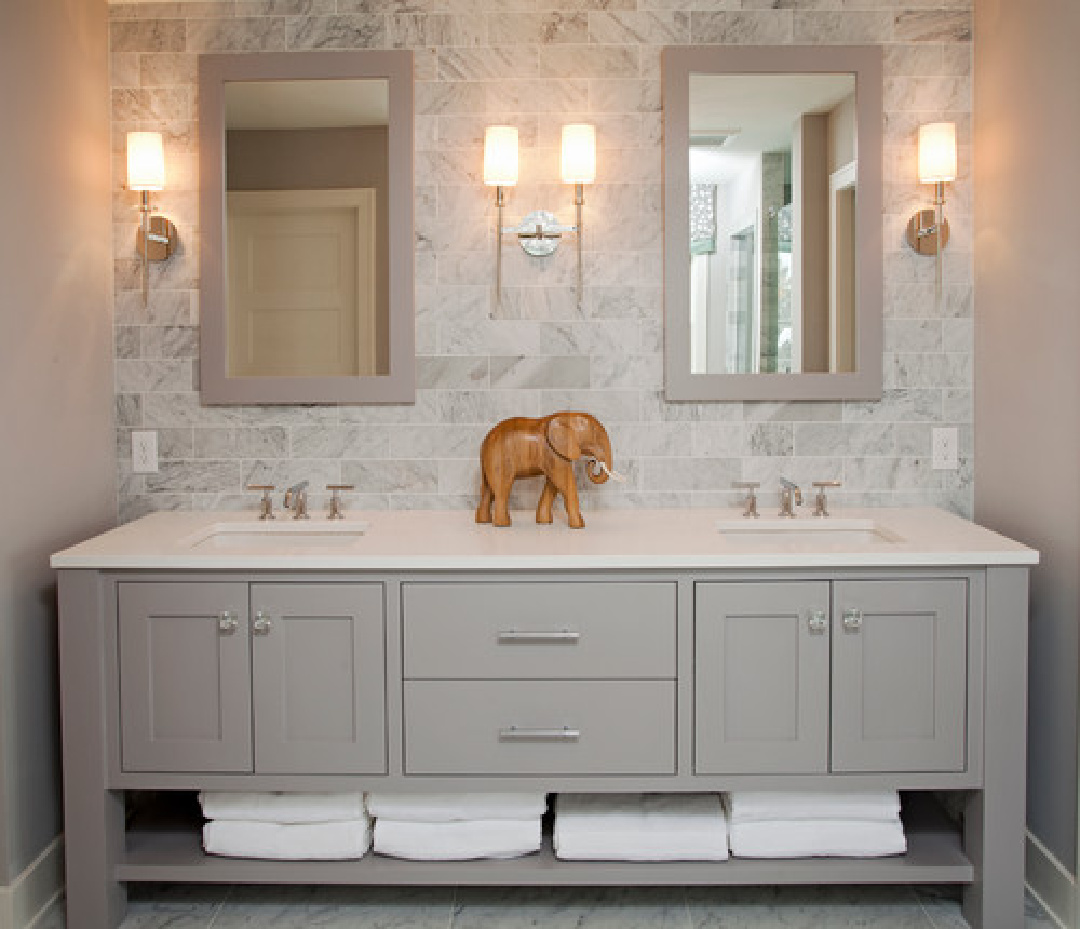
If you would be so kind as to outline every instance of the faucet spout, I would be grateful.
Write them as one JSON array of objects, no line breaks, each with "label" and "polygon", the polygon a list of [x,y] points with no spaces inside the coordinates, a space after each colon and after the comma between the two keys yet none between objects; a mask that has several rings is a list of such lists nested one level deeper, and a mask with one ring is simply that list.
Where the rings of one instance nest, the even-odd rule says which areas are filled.
[{"label": "faucet spout", "polygon": [[780,478],[780,499],[781,507],[779,515],[782,517],[794,518],[796,515],[794,511],[794,507],[802,504],[802,495],[799,486],[795,483],[782,476]]},{"label": "faucet spout", "polygon": [[292,509],[294,513],[293,519],[308,519],[306,490],[310,481],[304,480],[292,485],[286,489],[283,502],[283,506],[288,509]]}]

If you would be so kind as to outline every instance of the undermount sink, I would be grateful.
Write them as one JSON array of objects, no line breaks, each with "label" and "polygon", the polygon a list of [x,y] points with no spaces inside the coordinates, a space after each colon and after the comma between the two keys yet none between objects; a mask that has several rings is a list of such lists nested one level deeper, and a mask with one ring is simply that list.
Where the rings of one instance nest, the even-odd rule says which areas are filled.
[{"label": "undermount sink", "polygon": [[758,545],[773,543],[797,543],[801,544],[859,546],[886,544],[894,544],[904,541],[900,536],[870,519],[857,519],[800,517],[794,518],[750,518],[717,522],[716,529],[727,539],[736,544],[740,543]]},{"label": "undermount sink", "polygon": [[365,522],[335,522],[334,523],[291,522],[231,523],[213,524],[187,541],[190,548],[200,550],[289,552],[294,551],[338,551],[353,545],[365,535],[369,525]]}]

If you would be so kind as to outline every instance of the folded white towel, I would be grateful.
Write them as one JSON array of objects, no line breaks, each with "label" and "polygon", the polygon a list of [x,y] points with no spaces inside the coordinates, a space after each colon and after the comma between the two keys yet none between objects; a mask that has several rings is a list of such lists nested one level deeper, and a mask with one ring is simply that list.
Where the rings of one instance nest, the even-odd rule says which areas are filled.
[{"label": "folded white towel", "polygon": [[767,821],[732,824],[729,831],[731,854],[736,857],[759,858],[842,857],[867,858],[903,854],[906,850],[906,840],[901,822],[865,821],[794,820],[790,821]]},{"label": "folded white towel", "polygon": [[728,858],[727,822],[717,794],[560,794],[557,798],[553,841],[557,857],[570,860],[617,860],[640,861],[696,860],[724,860]]},{"label": "folded white towel", "polygon": [[887,790],[834,793],[807,791],[747,791],[739,790],[726,795],[726,804],[732,824],[773,820],[848,820],[889,822],[898,820],[900,809],[900,800],[898,792]]},{"label": "folded white towel", "polygon": [[426,823],[395,820],[379,817],[375,823],[374,849],[377,853],[400,858],[419,860],[462,860],[482,858],[512,858],[538,851],[541,843],[541,822],[539,817],[521,820],[480,820]]},{"label": "folded white towel", "polygon": [[287,792],[245,792],[203,791],[198,796],[205,818],[213,820],[250,821],[285,824],[316,823],[364,819],[366,815],[363,804],[363,795],[359,792],[315,793]]},{"label": "folded white towel", "polygon": [[404,794],[370,793],[366,797],[367,810],[372,816],[395,820],[427,823],[475,820],[526,820],[542,816],[546,809],[546,795],[542,793],[432,793]]},{"label": "folded white towel", "polygon": [[231,857],[291,860],[340,860],[361,858],[371,846],[371,821],[365,817],[349,821],[297,824],[286,824],[245,821],[213,820],[203,825],[203,847],[207,853]]}]

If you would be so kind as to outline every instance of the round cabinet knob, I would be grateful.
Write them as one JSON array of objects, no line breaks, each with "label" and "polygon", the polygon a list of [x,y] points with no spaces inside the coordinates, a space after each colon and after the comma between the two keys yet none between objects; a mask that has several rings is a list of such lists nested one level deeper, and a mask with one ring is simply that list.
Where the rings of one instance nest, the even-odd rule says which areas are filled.
[{"label": "round cabinet knob", "polygon": [[843,626],[846,632],[856,633],[861,630],[863,622],[863,615],[861,610],[855,609],[847,609],[843,611],[842,620]]},{"label": "round cabinet knob", "polygon": [[218,614],[218,625],[219,631],[226,634],[230,634],[236,631],[239,625],[239,620],[236,615],[228,611],[224,611]]},{"label": "round cabinet knob", "polygon": [[824,634],[828,628],[828,619],[825,611],[821,610],[811,610],[808,615],[808,627],[811,634]]},{"label": "round cabinet knob", "polygon": [[254,633],[258,635],[268,635],[272,627],[272,620],[262,611],[257,611],[252,626]]}]

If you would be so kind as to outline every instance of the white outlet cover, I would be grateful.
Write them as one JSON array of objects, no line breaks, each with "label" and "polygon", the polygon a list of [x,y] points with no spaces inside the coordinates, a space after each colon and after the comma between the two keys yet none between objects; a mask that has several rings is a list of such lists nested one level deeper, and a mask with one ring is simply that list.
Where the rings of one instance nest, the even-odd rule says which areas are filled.
[{"label": "white outlet cover", "polygon": [[155,473],[159,471],[158,441],[158,433],[154,430],[134,430],[131,435],[132,443],[132,465],[134,473]]},{"label": "white outlet cover", "polygon": [[958,430],[954,427],[940,427],[932,429],[932,470],[958,470],[959,465],[958,442]]}]

